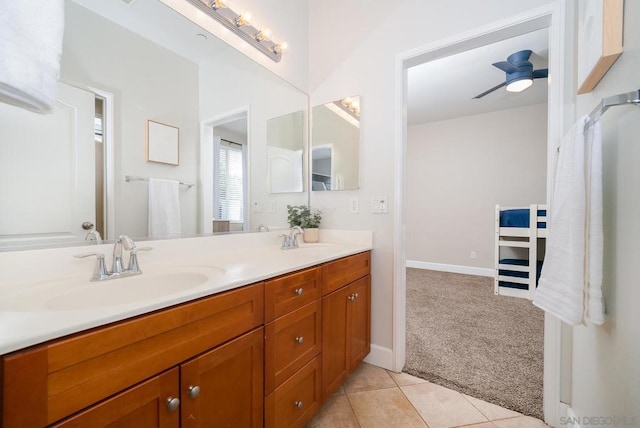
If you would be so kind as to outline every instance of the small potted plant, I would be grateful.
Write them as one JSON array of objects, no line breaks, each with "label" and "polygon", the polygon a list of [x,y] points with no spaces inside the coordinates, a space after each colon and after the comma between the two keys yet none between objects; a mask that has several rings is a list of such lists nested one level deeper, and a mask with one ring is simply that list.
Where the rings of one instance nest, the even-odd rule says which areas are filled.
[{"label": "small potted plant", "polygon": [[304,230],[303,238],[306,243],[311,243],[318,242],[319,238],[319,228],[322,218],[321,212],[306,205],[292,206],[287,204],[288,213],[288,217],[287,219],[290,227],[299,226]]}]

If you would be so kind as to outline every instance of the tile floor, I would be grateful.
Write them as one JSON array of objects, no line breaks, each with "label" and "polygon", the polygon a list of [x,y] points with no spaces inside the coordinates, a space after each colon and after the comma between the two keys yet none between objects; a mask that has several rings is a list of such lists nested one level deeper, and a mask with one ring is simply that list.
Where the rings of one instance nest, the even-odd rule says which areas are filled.
[{"label": "tile floor", "polygon": [[460,427],[495,428],[542,428],[548,426],[541,421],[457,392],[404,373],[397,374],[369,364],[363,363],[345,382],[323,406],[306,428],[362,428],[389,427],[410,428],[417,427],[440,428]]}]

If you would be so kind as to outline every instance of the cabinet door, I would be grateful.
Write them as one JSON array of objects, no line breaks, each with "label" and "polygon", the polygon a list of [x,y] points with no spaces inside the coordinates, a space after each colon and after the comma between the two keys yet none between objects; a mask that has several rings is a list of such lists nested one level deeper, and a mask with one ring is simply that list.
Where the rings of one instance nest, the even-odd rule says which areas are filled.
[{"label": "cabinet door", "polygon": [[168,428],[179,427],[179,414],[178,407],[168,410],[168,400],[177,399],[178,395],[178,368],[174,368],[139,385],[131,388],[109,399],[95,405],[64,421],[53,425],[53,427],[69,428],[78,427],[107,427],[114,428],[137,427],[153,427]]},{"label": "cabinet door", "polygon": [[370,275],[358,280],[349,286],[351,292],[352,300],[350,300],[349,325],[350,329],[348,337],[349,355],[349,372],[354,370],[370,352]]},{"label": "cabinet door", "polygon": [[322,317],[322,400],[326,400],[342,383],[348,372],[348,348],[347,339],[349,328],[347,321],[347,314],[351,302],[349,298],[351,294],[351,287],[344,287],[328,295],[323,298]]},{"label": "cabinet door", "polygon": [[[180,379],[181,403],[181,427],[210,427],[257,428],[263,426],[263,328],[259,328],[181,365]],[[196,394],[195,386],[199,389]]]}]

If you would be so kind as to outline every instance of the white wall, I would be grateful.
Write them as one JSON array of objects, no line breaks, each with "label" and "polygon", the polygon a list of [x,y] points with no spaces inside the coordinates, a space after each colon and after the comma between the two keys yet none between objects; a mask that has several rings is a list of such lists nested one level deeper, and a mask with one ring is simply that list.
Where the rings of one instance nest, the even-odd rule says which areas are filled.
[{"label": "white wall", "polygon": [[[407,136],[407,260],[486,268],[494,268],[494,208],[496,204],[507,206],[527,206],[531,203],[546,203],[547,104],[539,104],[524,107],[442,121],[409,126]],[[476,251],[477,259],[470,259],[470,251]]]},{"label": "white wall", "polygon": [[[198,66],[183,58],[103,18],[72,2],[67,2],[65,11],[67,24],[65,29],[64,46],[61,68],[61,79],[90,86],[115,94],[115,209],[116,215],[115,236],[125,233],[133,237],[148,236],[148,186],[142,182],[124,182],[125,175],[174,179],[193,182],[197,181],[197,156],[199,144],[198,107]],[[147,119],[178,127],[180,131],[180,166],[175,166],[146,162],[145,148]],[[181,186],[180,194],[182,229],[183,234],[195,234],[197,229],[197,191]]]},{"label": "white wall", "polygon": [[[640,426],[640,313],[638,306],[640,295],[637,266],[640,259],[640,223],[640,200],[637,193],[640,188],[640,146],[638,138],[640,134],[640,107],[613,107],[603,116],[604,196],[604,229],[605,243],[603,284],[606,309],[605,324],[601,326],[575,327],[573,333],[572,409],[580,417],[598,416],[627,418],[627,426]],[[640,89],[640,1],[626,1],[624,20],[624,52],[593,92],[577,97],[577,116],[589,113],[603,97]],[[631,423],[630,417],[635,417],[635,423]],[[619,426],[625,426],[620,418]]]},{"label": "white wall", "polygon": [[[393,239],[394,221],[392,204],[387,215],[370,214],[368,208],[373,196],[386,196],[390,202],[394,200],[394,130],[396,126],[394,106],[395,93],[394,68],[399,54],[521,13],[552,2],[548,0],[520,2],[505,0],[478,1],[472,0],[439,1],[433,0],[411,0],[397,1],[390,5],[388,1],[351,2],[329,0],[309,3],[309,43],[310,49],[309,83],[312,106],[358,93],[361,97],[360,191],[330,192],[311,192],[311,204],[325,212],[323,227],[360,230],[367,229],[374,231],[374,247],[372,265],[372,341],[374,345],[390,352],[392,345],[393,313]],[[353,196],[360,199],[360,214],[349,214],[350,200]],[[381,363],[389,368],[392,361],[388,359]]]}]

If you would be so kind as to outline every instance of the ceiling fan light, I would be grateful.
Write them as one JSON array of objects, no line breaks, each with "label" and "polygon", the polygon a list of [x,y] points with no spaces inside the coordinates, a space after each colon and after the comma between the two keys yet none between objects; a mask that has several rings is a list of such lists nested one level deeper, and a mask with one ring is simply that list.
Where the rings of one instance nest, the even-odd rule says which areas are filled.
[{"label": "ceiling fan light", "polygon": [[522,79],[516,80],[511,82],[507,84],[506,89],[507,91],[512,92],[520,92],[526,89],[532,85],[533,81],[533,79],[529,78],[524,78]]}]

